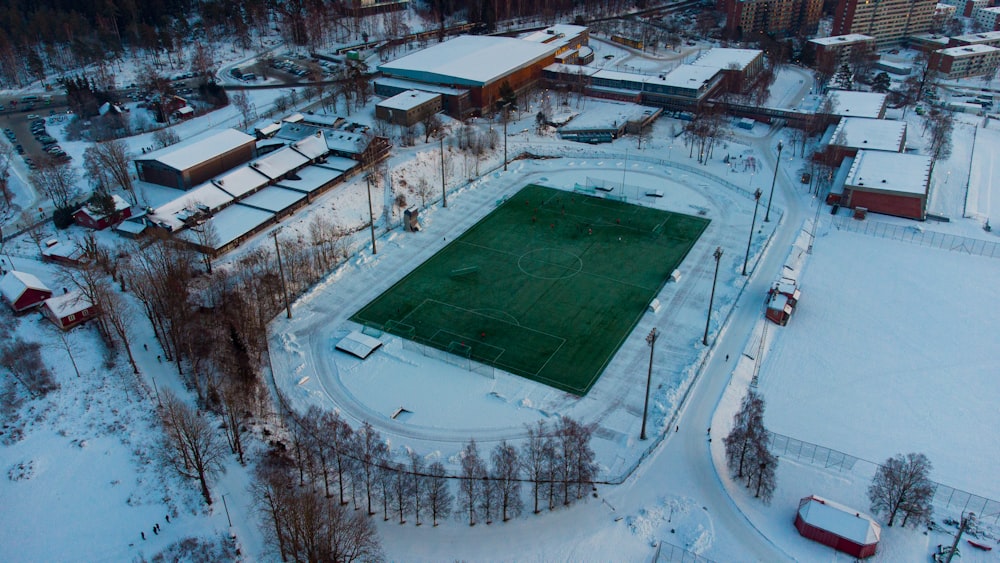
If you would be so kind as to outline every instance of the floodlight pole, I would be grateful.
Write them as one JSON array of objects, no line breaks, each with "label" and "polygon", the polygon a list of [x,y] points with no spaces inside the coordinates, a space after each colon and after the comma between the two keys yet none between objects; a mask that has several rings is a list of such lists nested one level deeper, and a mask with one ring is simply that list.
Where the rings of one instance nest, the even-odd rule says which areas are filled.
[{"label": "floodlight pole", "polygon": [[713,305],[720,260],[723,254],[721,247],[717,247],[713,254],[715,261],[715,271],[711,293],[703,341],[703,345],[708,346],[708,335],[712,309]]},{"label": "floodlight pole", "polygon": [[744,265],[743,266],[742,275],[747,276],[747,267],[754,228],[755,228],[755,221],[759,205],[759,201],[762,195],[762,191],[758,188],[754,193],[755,202],[755,206],[747,247]]},{"label": "floodlight pole", "polygon": [[371,198],[371,178],[370,171],[366,178],[368,201],[370,220],[370,230],[373,250],[373,254],[377,254],[377,252],[373,214],[373,208]]},{"label": "floodlight pole", "polygon": [[777,147],[777,158],[774,171],[766,213],[764,221],[769,223],[769,213],[771,208],[778,169],[780,165],[783,145],[781,141],[779,141]]},{"label": "floodlight pole", "polygon": [[622,192],[622,196],[624,196],[625,183],[627,170],[628,151],[629,150],[625,149],[625,159],[623,169]]},{"label": "floodlight pole", "polygon": [[504,141],[504,171],[508,170],[508,125],[508,120],[509,102],[503,106],[503,111]]},{"label": "floodlight pole", "polygon": [[646,340],[650,348],[650,356],[648,372],[642,423],[640,437],[641,440],[647,440],[646,429],[649,396],[650,391],[654,349],[655,349],[655,343],[658,335],[655,326],[647,336]]},{"label": "floodlight pole", "polygon": [[277,240],[277,236],[280,228],[272,232],[272,236],[274,240],[279,270],[279,274],[281,279],[284,301],[285,302],[287,318],[291,320],[292,316],[285,278],[283,268],[280,252],[280,247]]},{"label": "floodlight pole", "polygon": [[443,207],[447,208],[447,204],[445,171],[444,151],[443,142],[444,138],[443,134],[439,137],[440,149],[440,158],[441,180]]}]

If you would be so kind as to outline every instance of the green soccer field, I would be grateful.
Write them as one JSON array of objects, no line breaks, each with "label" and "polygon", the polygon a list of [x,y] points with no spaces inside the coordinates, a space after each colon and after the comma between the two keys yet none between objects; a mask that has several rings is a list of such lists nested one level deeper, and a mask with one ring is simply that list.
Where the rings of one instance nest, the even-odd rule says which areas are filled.
[{"label": "green soccer field", "polygon": [[679,265],[710,222],[705,219],[530,184],[355,314],[351,319],[415,340],[581,396],[592,387],[674,269]]}]

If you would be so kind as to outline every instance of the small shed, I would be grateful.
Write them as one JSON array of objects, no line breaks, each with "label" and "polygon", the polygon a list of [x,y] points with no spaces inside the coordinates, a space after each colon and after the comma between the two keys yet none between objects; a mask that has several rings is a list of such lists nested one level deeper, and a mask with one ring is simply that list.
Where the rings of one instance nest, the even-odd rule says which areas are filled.
[{"label": "small shed", "polygon": [[353,331],[336,344],[336,349],[346,352],[362,359],[366,359],[369,355],[379,348],[383,343],[376,338],[366,335],[359,331]]},{"label": "small shed", "polygon": [[0,279],[0,295],[15,313],[22,313],[40,305],[44,301],[52,296],[52,291],[34,275],[24,272],[10,271]]},{"label": "small shed", "polygon": [[67,330],[92,318],[97,315],[98,309],[79,291],[72,291],[49,299],[44,302],[42,308],[43,315],[63,330]]},{"label": "small shed", "polygon": [[814,495],[801,499],[794,525],[801,535],[858,558],[866,558],[875,555],[880,537],[881,528],[870,516],[835,502]]}]

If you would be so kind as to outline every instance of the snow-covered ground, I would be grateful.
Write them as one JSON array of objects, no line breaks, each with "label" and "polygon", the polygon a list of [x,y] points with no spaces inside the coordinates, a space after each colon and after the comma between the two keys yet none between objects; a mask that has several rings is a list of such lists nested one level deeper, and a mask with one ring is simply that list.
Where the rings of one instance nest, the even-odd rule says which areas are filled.
[{"label": "snow-covered ground", "polygon": [[[389,440],[393,453],[413,450],[454,468],[461,443],[472,437],[484,445],[521,436],[524,423],[567,413],[599,426],[594,443],[604,479],[624,483],[598,486],[595,495],[570,508],[474,528],[452,519],[435,528],[377,523],[388,560],[612,561],[680,557],[677,547],[717,561],[842,561],[847,558],[799,536],[791,525],[799,498],[816,493],[865,511],[872,466],[863,462],[842,473],[783,456],[773,503],[763,506],[726,474],[720,439],[749,381],[760,336],[763,292],[776,277],[806,218],[820,217],[815,244],[799,279],[804,295],[788,327],[769,327],[769,350],[760,360],[760,386],[768,402],[765,422],[777,432],[876,462],[898,452],[924,451],[935,465],[934,480],[995,499],[997,391],[988,376],[1000,359],[990,325],[998,296],[992,280],[1000,261],[837,230],[797,181],[804,161],[787,151],[782,156],[771,223],[757,220],[750,261],[753,277],[740,276],[754,205],[747,192],[770,185],[779,133],[759,124],[719,147],[708,166],[697,165],[679,137],[680,122],[661,118],[640,151],[633,137],[596,147],[558,141],[549,130],[537,135],[531,108],[510,125],[511,155],[525,151],[559,158],[515,161],[503,173],[500,149],[482,163],[466,162],[449,152],[449,208],[436,204],[440,183],[436,142],[395,150],[384,197],[375,199],[376,217],[400,191],[422,210],[423,232],[388,231],[379,218],[379,253],[372,255],[364,231],[352,240],[353,256],[293,306],[294,319],[277,318],[271,327],[276,381],[297,408],[312,404],[339,408],[349,419],[371,421]],[[581,399],[498,371],[488,377],[421,354],[395,338],[365,362],[333,351],[333,344],[352,327],[346,317],[492,209],[500,197],[531,181],[566,189],[589,177],[623,185],[623,193],[642,204],[707,216],[713,223],[680,268],[682,277],[662,290],[660,313],[646,315],[589,395]],[[147,322],[135,307],[134,340],[149,347],[137,351],[140,379],[118,366],[107,368],[93,327],[68,333],[82,375],[77,379],[53,327],[33,314],[15,319],[4,311],[0,323],[45,346],[44,358],[63,387],[45,399],[4,416],[0,464],[8,478],[0,484],[0,558],[7,561],[118,561],[147,559],[188,537],[197,537],[221,550],[230,545],[228,516],[243,560],[268,561],[247,490],[247,469],[233,462],[213,485],[216,503],[205,509],[193,485],[181,481],[154,461],[160,432],[154,413],[158,391],[185,392],[174,370],[161,362]],[[922,225],[927,230],[997,241],[980,227],[1000,198],[1000,185],[987,181],[999,140],[971,116],[958,119],[952,156],[935,164],[930,210],[952,221]],[[304,232],[313,213],[330,214],[350,229],[366,223],[368,212],[364,182],[357,178],[323,196],[309,209],[283,222],[282,237]],[[885,529],[878,561],[918,561],[949,538],[944,531]],[[608,67],[649,72],[677,64],[666,51],[660,62],[602,42],[595,49]],[[810,92],[809,74],[792,67],[779,73],[769,104],[794,107]],[[649,442],[638,441],[649,330],[655,325],[664,337],[656,344]],[[23,238],[7,246],[15,265],[58,287],[58,270],[37,260],[33,243]],[[234,108],[174,126],[182,138],[241,121]],[[716,245],[724,248],[707,349],[701,345]],[[908,148],[922,150],[921,119],[909,111]],[[962,561],[998,561],[999,557],[965,547]],[[19,169],[13,184],[23,204],[32,203]],[[265,232],[226,259],[231,260],[269,240]],[[85,143],[61,143],[79,164]],[[279,92],[255,93],[254,103],[263,109]],[[145,134],[128,140],[135,153],[152,142]],[[158,187],[142,186],[144,201],[157,202]],[[232,560],[232,551],[217,551],[199,560]],[[910,226],[910,221],[869,215],[868,220]],[[650,187],[664,191],[663,199],[642,197]],[[403,420],[390,418],[399,406],[413,413]],[[415,187],[430,186],[425,207]],[[350,119],[371,120],[370,107]],[[466,183],[478,166],[484,177]]]}]

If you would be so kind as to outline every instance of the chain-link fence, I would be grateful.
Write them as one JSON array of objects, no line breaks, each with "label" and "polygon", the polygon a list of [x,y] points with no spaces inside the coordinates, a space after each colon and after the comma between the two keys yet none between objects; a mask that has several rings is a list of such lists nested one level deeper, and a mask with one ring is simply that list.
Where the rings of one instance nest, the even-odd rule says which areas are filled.
[{"label": "chain-link fence", "polygon": [[843,472],[853,470],[856,462],[860,459],[842,452],[769,431],[771,453],[781,457],[786,457],[814,465]]},{"label": "chain-link fence", "polygon": [[444,362],[491,379],[495,378],[495,367],[471,359],[466,357],[442,350],[438,348],[420,343],[416,341],[404,338],[400,338],[404,349],[419,352],[424,356],[434,359],[440,360]]},{"label": "chain-link fence", "polygon": [[839,216],[833,218],[833,225],[836,229],[927,246],[942,249],[995,258],[1000,258],[1000,245],[996,242],[931,231],[926,231],[917,225],[911,226],[897,225],[868,220],[860,221],[846,217]]},{"label": "chain-link fence", "polygon": [[938,512],[945,512],[961,516],[970,512],[975,513],[980,521],[992,521],[994,525],[1000,524],[1000,502],[976,495],[941,484],[937,482],[932,503]]},{"label": "chain-link fence", "polygon": [[667,542],[660,540],[653,558],[653,563],[666,562],[699,563],[714,563],[714,561]]}]

